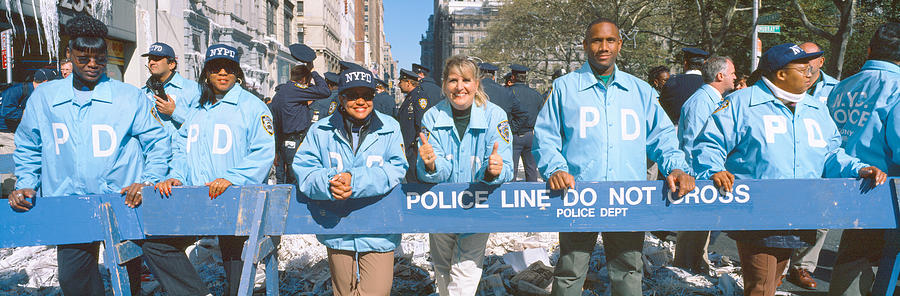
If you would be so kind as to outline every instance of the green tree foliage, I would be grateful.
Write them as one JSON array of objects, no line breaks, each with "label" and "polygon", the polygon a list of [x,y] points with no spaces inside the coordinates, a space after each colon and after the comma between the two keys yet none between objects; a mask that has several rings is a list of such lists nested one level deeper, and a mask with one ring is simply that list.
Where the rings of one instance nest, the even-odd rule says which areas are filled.
[{"label": "green tree foliage", "polygon": [[[676,72],[681,72],[681,47],[697,47],[719,55],[727,55],[733,58],[738,72],[749,74],[752,27],[751,0],[611,0],[607,1],[585,0],[514,0],[506,3],[500,10],[497,19],[489,25],[487,37],[481,41],[474,55],[484,60],[504,66],[515,62],[532,68],[532,78],[547,81],[554,70],[563,68],[569,71],[577,69],[584,61],[582,42],[587,24],[599,17],[609,18],[618,24],[624,42],[617,64],[622,70],[644,78],[648,69],[658,65],[666,65]],[[900,18],[900,0],[814,0],[768,1],[761,0],[760,16],[777,13],[782,16],[771,24],[782,25],[782,34],[758,34],[764,50],[780,43],[814,41],[826,52],[826,63],[833,62],[825,71],[832,75],[849,76],[857,71],[865,60],[868,41],[875,29],[882,23]],[[802,9],[808,21],[805,25],[797,6]],[[839,52],[843,52],[843,60],[837,65]],[[847,22],[846,29],[841,30],[841,20]],[[853,18],[848,18],[848,8],[852,8]],[[840,44],[846,38],[846,44]]]}]

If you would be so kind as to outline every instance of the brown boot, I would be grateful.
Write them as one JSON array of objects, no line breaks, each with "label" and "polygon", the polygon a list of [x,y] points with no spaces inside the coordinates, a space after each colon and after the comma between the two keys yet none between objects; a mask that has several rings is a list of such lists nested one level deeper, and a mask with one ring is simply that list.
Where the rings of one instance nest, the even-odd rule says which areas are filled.
[{"label": "brown boot", "polygon": [[806,269],[800,268],[796,268],[790,267],[788,274],[788,280],[798,286],[806,289],[815,290],[817,286],[817,282],[810,274]]}]

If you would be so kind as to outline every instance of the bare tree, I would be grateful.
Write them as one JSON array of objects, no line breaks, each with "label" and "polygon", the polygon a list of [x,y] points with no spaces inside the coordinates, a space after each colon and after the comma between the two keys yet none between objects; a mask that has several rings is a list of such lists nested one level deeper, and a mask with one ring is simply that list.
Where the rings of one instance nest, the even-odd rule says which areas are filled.
[{"label": "bare tree", "polygon": [[833,34],[827,32],[818,26],[809,21],[803,8],[798,0],[792,0],[792,4],[796,8],[800,15],[801,20],[805,28],[814,34],[826,39],[829,41],[829,51],[831,58],[827,59],[826,70],[834,74],[836,78],[840,79],[842,73],[844,61],[844,55],[846,51],[847,45],[853,33],[852,26],[856,18],[856,12],[857,0],[832,0],[833,4],[837,7],[840,13],[840,20],[837,31]]}]

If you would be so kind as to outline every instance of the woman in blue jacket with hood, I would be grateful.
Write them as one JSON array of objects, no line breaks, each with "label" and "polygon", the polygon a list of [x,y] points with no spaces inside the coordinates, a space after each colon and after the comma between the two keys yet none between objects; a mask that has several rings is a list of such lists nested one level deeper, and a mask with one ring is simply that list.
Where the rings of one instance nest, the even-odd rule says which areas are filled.
[{"label": "woman in blue jacket with hood", "polygon": [[[162,194],[170,196],[172,186],[209,186],[209,198],[214,199],[232,185],[264,184],[275,157],[274,130],[270,111],[264,103],[237,83],[245,77],[239,65],[239,55],[235,48],[222,44],[211,45],[207,50],[205,63],[201,73],[201,94],[198,105],[184,122],[173,140],[173,159],[171,163],[168,179],[157,186]],[[241,255],[247,236],[219,236],[219,243],[227,280],[226,295],[236,295],[243,263]]]},{"label": "woman in blue jacket with hood", "polygon": [[[497,185],[513,179],[510,130],[505,111],[489,101],[480,84],[478,67],[465,56],[454,56],[447,61],[443,75],[443,90],[447,98],[425,112],[422,121],[423,130],[420,134],[421,143],[417,163],[418,180],[428,183],[457,182],[473,182]],[[481,277],[485,248],[489,233],[473,233],[469,234],[429,234],[429,241],[439,295],[474,295]]]},{"label": "woman in blue jacket with hood", "polygon": [[[402,180],[408,167],[403,148],[403,142],[398,123],[390,116],[374,111],[375,79],[370,71],[360,68],[350,68],[341,73],[338,112],[317,122],[311,126],[293,161],[293,169],[298,180],[298,190],[312,200],[332,201],[338,208],[349,199],[378,197],[386,194]],[[335,295],[389,295],[392,283],[394,259],[393,252],[401,238],[400,234],[377,235],[359,234],[342,235],[317,235],[318,240],[326,246],[332,278],[332,286]],[[323,215],[334,215],[324,210]]]}]

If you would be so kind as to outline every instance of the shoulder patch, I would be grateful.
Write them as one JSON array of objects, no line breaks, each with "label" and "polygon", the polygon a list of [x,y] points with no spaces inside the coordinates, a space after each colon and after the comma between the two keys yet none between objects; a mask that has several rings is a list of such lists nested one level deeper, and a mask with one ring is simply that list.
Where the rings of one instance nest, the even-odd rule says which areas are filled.
[{"label": "shoulder patch", "polygon": [[421,109],[426,109],[428,105],[428,102],[426,98],[420,98],[418,101],[418,103]]},{"label": "shoulder patch", "polygon": [[503,120],[497,125],[498,132],[503,139],[506,143],[510,143],[510,128],[509,124],[507,120]]},{"label": "shoulder patch", "polygon": [[728,98],[721,100],[717,109],[713,111],[713,115],[714,114],[730,106],[730,99],[726,99]]},{"label": "shoulder patch", "polygon": [[424,126],[422,126],[420,132],[421,133],[425,135],[426,140],[430,138],[430,130],[429,130]]},{"label": "shoulder patch", "polygon": [[326,114],[330,115],[333,114],[336,110],[337,106],[337,103],[334,101],[332,101],[329,106],[328,113]]},{"label": "shoulder patch", "polygon": [[157,111],[156,107],[150,109],[150,113],[154,119],[162,125],[164,125],[161,120],[157,113]]},{"label": "shoulder patch", "polygon": [[261,123],[264,128],[266,132],[273,136],[274,133],[274,127],[272,122],[272,118],[268,115],[262,115],[261,118]]}]

